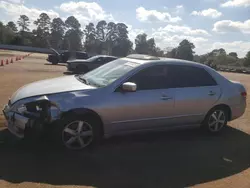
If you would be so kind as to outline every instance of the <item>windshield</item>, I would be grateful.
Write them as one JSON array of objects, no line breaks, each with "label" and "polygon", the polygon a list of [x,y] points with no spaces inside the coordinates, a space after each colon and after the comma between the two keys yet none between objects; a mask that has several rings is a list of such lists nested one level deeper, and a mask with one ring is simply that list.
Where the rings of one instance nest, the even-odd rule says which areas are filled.
[{"label": "windshield", "polygon": [[82,79],[86,80],[86,82],[90,85],[92,85],[98,87],[104,87],[110,84],[124,75],[136,67],[140,65],[140,64],[135,62],[129,61],[125,59],[119,59],[114,61],[113,61],[102,66],[84,75],[82,75],[78,76]]},{"label": "windshield", "polygon": [[101,57],[99,56],[93,56],[93,57],[86,59],[90,62],[92,62],[98,59],[99,58]]}]

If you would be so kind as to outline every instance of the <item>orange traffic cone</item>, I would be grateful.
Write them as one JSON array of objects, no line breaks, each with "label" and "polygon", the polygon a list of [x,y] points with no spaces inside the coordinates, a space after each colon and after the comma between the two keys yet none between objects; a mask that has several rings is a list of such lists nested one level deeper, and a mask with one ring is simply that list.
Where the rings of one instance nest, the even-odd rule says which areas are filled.
[{"label": "orange traffic cone", "polygon": [[10,63],[13,63],[13,60],[12,57]]},{"label": "orange traffic cone", "polygon": [[9,64],[8,59],[6,60],[6,64]]},{"label": "orange traffic cone", "polygon": [[4,66],[4,63],[2,59],[1,62],[0,66]]}]

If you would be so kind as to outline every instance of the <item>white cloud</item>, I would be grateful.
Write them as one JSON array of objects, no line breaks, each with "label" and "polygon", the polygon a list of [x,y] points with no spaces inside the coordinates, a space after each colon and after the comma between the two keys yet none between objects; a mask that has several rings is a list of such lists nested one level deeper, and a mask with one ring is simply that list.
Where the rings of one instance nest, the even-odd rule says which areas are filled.
[{"label": "white cloud", "polygon": [[183,5],[177,5],[176,8],[178,9],[182,9],[183,7]]},{"label": "white cloud", "polygon": [[222,13],[216,10],[217,9],[212,9],[210,8],[205,10],[199,11],[194,11],[190,14],[196,16],[202,16],[206,17],[217,18],[223,15],[222,14]]},{"label": "white cloud", "polygon": [[1,0],[4,2],[5,1],[6,2],[18,4],[23,4],[24,2],[24,0]]},{"label": "white cloud", "polygon": [[38,18],[41,13],[45,13],[48,14],[51,19],[58,17],[59,17],[59,14],[53,10],[44,10],[33,8],[29,8],[23,5],[18,5],[3,1],[0,1],[0,7],[1,13],[3,9],[3,13],[9,16],[9,20],[13,21],[17,21],[20,15],[24,14],[29,17],[31,24],[31,29],[35,28],[34,27],[33,22]]},{"label": "white cloud", "polygon": [[127,29],[129,33],[128,36],[130,40],[134,43],[136,36],[139,34],[145,33],[145,30],[141,29],[136,29],[131,26],[133,25],[126,24],[128,27],[128,29]]},{"label": "white cloud", "polygon": [[209,38],[207,38],[199,36],[192,36],[185,34],[176,34],[170,33],[159,28],[160,29],[153,29],[152,35],[149,37],[154,37],[155,39],[156,45],[162,48],[163,49],[170,49],[178,46],[181,41],[185,39],[189,40],[191,42],[197,47],[193,50],[199,55],[204,54],[210,52],[214,49],[223,48],[229,53],[230,52],[237,52],[239,57],[244,57],[249,50],[250,48],[250,42],[243,41],[223,42],[216,42]]},{"label": "white cloud", "polygon": [[193,43],[196,47],[195,51],[198,54],[206,53],[211,47],[212,46],[208,39],[202,36],[206,36],[209,35],[206,31],[199,29],[191,29],[190,27],[182,26],[169,26],[169,25],[163,28],[153,29],[151,34],[150,37],[154,37],[157,46],[161,47],[162,49],[177,47],[180,42],[185,39],[186,39]]},{"label": "white cloud", "polygon": [[89,23],[90,22],[97,22],[101,20],[112,21],[114,21],[114,19],[112,15],[105,12],[101,6],[98,3],[94,2],[90,2],[90,3],[82,1],[78,2],[77,2],[69,1],[71,2],[62,3],[59,7],[60,10],[71,15],[75,16],[80,22],[80,23],[84,25]]},{"label": "white cloud", "polygon": [[231,0],[226,2],[220,5],[223,7],[246,7],[250,6],[250,0]]},{"label": "white cloud", "polygon": [[228,53],[231,52],[237,52],[239,57],[245,57],[246,53],[249,51],[250,47],[250,42],[242,41],[234,41],[232,42],[215,42],[213,45],[213,49],[224,48]]},{"label": "white cloud", "polygon": [[189,35],[194,36],[207,36],[211,35],[206,31],[201,29],[193,29],[187,26],[170,25],[166,25],[168,26],[161,28],[163,27],[158,28],[157,31],[161,32],[165,32],[175,34]]},{"label": "white cloud", "polygon": [[139,21],[144,22],[171,22],[173,23],[181,21],[181,18],[177,16],[178,17],[173,17],[167,12],[160,12],[156,10],[147,10],[143,7],[140,7],[136,9],[136,16]]},{"label": "white cloud", "polygon": [[250,19],[245,21],[244,22],[228,20],[224,20],[216,22],[214,25],[213,31],[220,32],[220,33],[233,32],[240,32],[250,34]]},{"label": "white cloud", "polygon": [[175,11],[172,13],[179,15],[183,14],[185,10],[184,11],[184,6],[182,5],[178,5],[175,7]]}]

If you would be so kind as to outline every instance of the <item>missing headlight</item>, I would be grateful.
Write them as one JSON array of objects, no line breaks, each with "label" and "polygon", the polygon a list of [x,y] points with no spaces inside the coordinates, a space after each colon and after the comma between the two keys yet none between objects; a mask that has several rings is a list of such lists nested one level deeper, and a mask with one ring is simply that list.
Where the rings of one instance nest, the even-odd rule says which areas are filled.
[{"label": "missing headlight", "polygon": [[27,103],[25,105],[27,109],[27,110],[25,113],[28,117],[39,120],[43,122],[49,122],[54,120],[58,118],[60,114],[60,111],[57,105],[50,101],[49,100],[45,95],[44,97],[40,97],[38,100]]},{"label": "missing headlight", "polygon": [[21,106],[17,108],[17,111],[21,114],[22,114],[27,111],[27,109],[25,105],[21,105]]}]

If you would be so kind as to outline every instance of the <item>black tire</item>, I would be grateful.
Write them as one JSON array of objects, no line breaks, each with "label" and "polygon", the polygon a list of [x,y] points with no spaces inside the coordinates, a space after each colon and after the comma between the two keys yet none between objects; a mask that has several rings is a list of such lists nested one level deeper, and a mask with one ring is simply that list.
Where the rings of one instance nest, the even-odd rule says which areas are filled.
[{"label": "black tire", "polygon": [[76,67],[76,71],[78,71],[78,73],[83,73],[84,74],[88,72],[89,71],[87,66],[83,65],[79,65]]},{"label": "black tire", "polygon": [[212,134],[217,134],[221,132],[222,132],[223,128],[227,125],[228,119],[228,111],[226,108],[220,107],[216,107],[212,109],[211,109],[206,116],[201,126],[201,128],[207,132],[207,133]]},{"label": "black tire", "polygon": [[[100,122],[98,121],[94,118],[90,116],[81,116],[81,117],[73,115],[70,115],[60,121],[57,125],[55,131],[57,142],[58,144],[64,148],[72,150],[83,150],[92,148],[98,144],[102,137],[102,130]],[[84,126],[88,127],[91,126],[92,136],[90,143],[83,147],[70,147],[65,143],[65,134],[68,134],[67,132],[65,133],[65,129],[70,126],[74,126],[75,121],[76,122],[80,122],[80,121],[84,122]],[[89,141],[87,140],[83,140],[83,141],[87,143]],[[86,128],[86,132],[88,131]],[[75,143],[76,145],[77,146],[77,143]]]},{"label": "black tire", "polygon": [[59,61],[55,59],[55,60],[52,61],[53,66],[54,65],[56,65],[60,62]]}]

